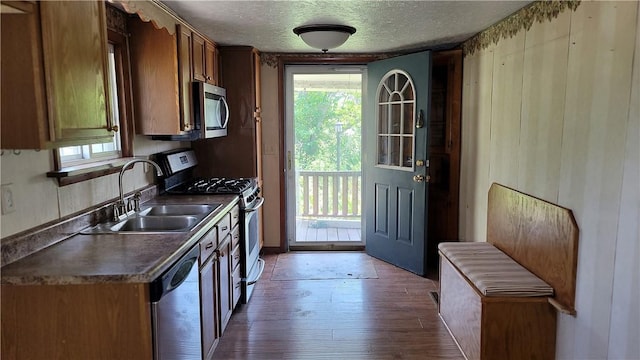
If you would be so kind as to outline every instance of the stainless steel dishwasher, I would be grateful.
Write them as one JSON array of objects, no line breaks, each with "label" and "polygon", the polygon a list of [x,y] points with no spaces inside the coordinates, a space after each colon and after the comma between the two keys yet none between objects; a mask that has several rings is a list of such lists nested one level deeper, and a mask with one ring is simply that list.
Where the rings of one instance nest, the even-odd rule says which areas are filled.
[{"label": "stainless steel dishwasher", "polygon": [[201,343],[199,275],[198,266],[199,246],[196,245],[159,278],[153,281],[150,288],[153,334],[154,360],[190,360],[202,358]]}]

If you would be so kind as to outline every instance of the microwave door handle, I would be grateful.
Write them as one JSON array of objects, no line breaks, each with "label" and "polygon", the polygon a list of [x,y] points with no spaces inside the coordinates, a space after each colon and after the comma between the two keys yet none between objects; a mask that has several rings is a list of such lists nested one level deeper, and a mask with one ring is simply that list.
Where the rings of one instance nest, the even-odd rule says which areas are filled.
[{"label": "microwave door handle", "polygon": [[226,110],[225,112],[226,114],[224,123],[222,126],[223,129],[226,128],[229,120],[229,107],[225,97],[221,97],[221,98]]}]

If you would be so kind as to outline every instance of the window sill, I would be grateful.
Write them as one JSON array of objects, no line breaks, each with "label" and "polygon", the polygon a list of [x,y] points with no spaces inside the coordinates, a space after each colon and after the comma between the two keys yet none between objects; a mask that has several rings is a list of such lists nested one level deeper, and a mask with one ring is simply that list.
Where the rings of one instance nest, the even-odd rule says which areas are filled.
[{"label": "window sill", "polygon": [[132,157],[128,157],[126,158],[121,158],[108,160],[75,166],[62,168],[60,170],[47,172],[45,176],[52,178],[57,178],[60,187],[92,179],[119,172],[124,164],[135,158]]}]

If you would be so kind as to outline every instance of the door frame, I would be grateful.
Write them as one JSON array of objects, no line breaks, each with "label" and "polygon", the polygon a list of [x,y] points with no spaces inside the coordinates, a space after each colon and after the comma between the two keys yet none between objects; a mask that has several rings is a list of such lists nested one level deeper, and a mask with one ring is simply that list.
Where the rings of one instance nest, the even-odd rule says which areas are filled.
[{"label": "door frame", "polygon": [[[360,202],[362,214],[360,222],[361,226],[361,241],[317,241],[299,242],[295,240],[297,228],[295,204],[297,200],[295,190],[286,191],[295,185],[296,179],[290,177],[289,170],[295,171],[296,167],[295,156],[293,152],[294,138],[293,107],[293,94],[288,87],[292,76],[299,73],[312,74],[329,74],[334,67],[351,68],[355,71],[335,71],[335,73],[358,73],[362,75],[361,82],[361,160],[363,155],[364,135],[362,128],[364,117],[367,76],[367,65],[353,64],[313,64],[291,64],[285,65],[284,78],[284,103],[285,113],[284,124],[285,130],[283,134],[285,147],[282,153],[285,159],[286,169],[284,173],[285,189],[284,197],[287,205],[285,209],[286,225],[284,231],[288,250],[364,250],[366,243],[363,230],[364,218],[364,195],[360,197]],[[361,165],[361,186],[364,186],[364,177]]]},{"label": "door frame", "polygon": [[[370,62],[384,58],[384,55],[355,55],[325,54],[320,54],[273,55],[267,57],[264,53],[261,58],[264,64],[278,68],[278,105],[279,133],[285,135],[286,120],[285,87],[285,65],[322,64],[347,65],[365,65]],[[286,231],[287,227],[286,218],[287,205],[286,200],[286,150],[285,137],[280,135],[279,142],[280,153],[279,164],[279,168],[280,218],[280,244],[279,248],[264,248],[265,253],[284,253],[289,250]]]}]

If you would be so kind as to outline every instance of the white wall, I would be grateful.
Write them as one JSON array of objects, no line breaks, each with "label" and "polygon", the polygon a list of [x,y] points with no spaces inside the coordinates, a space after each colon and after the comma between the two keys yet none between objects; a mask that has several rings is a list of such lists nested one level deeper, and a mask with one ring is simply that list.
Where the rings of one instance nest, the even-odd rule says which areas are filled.
[{"label": "white wall", "polygon": [[[116,198],[119,192],[118,187],[118,174],[113,174],[78,183],[60,187],[55,179],[45,177],[47,172],[53,170],[53,151],[49,150],[36,151],[30,150],[23,150],[17,156],[10,150],[5,150],[0,159],[0,177],[2,185],[11,184],[15,206],[15,212],[1,216],[0,237],[5,237],[43,224],[80,211],[106,201]],[[182,146],[190,147],[188,143],[152,141],[143,136],[136,136],[134,140],[134,156],[144,156]],[[153,174],[150,169],[146,174],[142,165],[137,165],[132,169],[128,170],[123,177],[123,186],[126,193],[144,187],[153,181]]]},{"label": "white wall", "polygon": [[638,108],[640,100],[640,27],[638,21],[638,2],[582,2],[575,12],[568,10],[550,22],[536,23],[527,31],[523,30],[515,36],[465,58],[463,82],[463,128],[460,201],[460,237],[466,241],[486,241],[487,190],[492,182],[497,182],[573,210],[580,230],[576,304],[577,316],[558,315],[557,358],[565,359],[640,359],[640,242],[638,224],[640,220],[639,166],[640,162],[640,112]]}]

